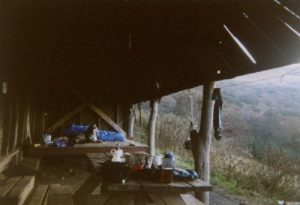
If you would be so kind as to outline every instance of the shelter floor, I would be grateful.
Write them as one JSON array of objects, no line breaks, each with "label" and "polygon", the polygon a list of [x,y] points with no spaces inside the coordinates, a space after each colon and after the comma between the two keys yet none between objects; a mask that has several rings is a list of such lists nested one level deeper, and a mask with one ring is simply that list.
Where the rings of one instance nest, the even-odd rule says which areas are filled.
[{"label": "shelter floor", "polygon": [[[73,195],[78,189],[90,175],[89,162],[85,156],[44,156],[41,162],[39,171],[36,175],[36,185],[49,184],[53,184],[70,185],[72,193]],[[216,192],[211,192],[210,205],[239,205],[240,201],[231,197],[226,196],[224,193]],[[20,175],[23,170],[19,170],[14,167],[11,167],[3,173],[8,176]]]}]

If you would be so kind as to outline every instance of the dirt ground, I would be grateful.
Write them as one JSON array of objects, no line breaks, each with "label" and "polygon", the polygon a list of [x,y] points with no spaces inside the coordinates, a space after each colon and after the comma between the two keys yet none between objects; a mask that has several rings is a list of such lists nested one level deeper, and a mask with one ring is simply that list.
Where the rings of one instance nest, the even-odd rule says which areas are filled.
[{"label": "dirt ground", "polygon": [[218,191],[214,191],[210,193],[210,205],[248,205],[248,203],[242,202],[242,201],[238,199],[228,195],[223,192],[222,193],[219,189]]}]

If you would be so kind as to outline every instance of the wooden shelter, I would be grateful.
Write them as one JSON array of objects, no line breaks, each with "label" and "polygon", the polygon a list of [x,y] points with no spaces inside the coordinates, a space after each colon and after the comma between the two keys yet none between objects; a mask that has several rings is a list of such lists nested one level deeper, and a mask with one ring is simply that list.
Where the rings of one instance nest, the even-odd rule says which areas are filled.
[{"label": "wooden shelter", "polygon": [[[173,92],[205,84],[204,90],[206,103],[203,109],[201,139],[209,142],[211,95],[214,81],[300,62],[300,2],[296,0],[185,0],[113,0],[109,1],[99,0],[33,0],[29,1],[1,0],[0,5],[0,82],[2,89],[0,96],[0,132],[1,156],[7,156],[27,141],[39,142],[41,135],[47,131],[57,130],[69,123],[86,123],[97,122],[101,128],[123,130],[127,131],[128,118],[132,104],[146,100],[156,100]],[[198,140],[198,148],[202,140]]]}]

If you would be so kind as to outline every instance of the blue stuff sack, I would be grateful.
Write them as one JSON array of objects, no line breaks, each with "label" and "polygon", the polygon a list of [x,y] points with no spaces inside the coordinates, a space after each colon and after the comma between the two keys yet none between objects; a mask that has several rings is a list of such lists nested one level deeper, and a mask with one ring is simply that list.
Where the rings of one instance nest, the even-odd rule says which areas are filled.
[{"label": "blue stuff sack", "polygon": [[86,133],[89,129],[90,126],[81,125],[77,125],[73,124],[72,125],[62,131],[62,135],[65,136],[71,136],[76,135],[82,133]]},{"label": "blue stuff sack", "polygon": [[100,130],[97,132],[97,136],[98,140],[105,141],[125,141],[126,139],[124,134],[119,132],[107,131],[103,130]]},{"label": "blue stuff sack", "polygon": [[181,179],[190,180],[194,180],[198,178],[198,176],[197,172],[196,172],[193,170],[185,170],[176,168],[176,169],[173,170],[173,174],[175,178],[179,179],[183,180]]}]

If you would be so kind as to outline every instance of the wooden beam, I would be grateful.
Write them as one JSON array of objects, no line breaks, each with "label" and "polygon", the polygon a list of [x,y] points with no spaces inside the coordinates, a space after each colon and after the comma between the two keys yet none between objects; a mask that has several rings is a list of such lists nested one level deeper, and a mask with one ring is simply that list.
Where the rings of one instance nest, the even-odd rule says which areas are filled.
[{"label": "wooden beam", "polygon": [[98,185],[99,187],[100,176],[96,173],[92,173],[84,182],[81,186],[73,195],[73,197],[75,204],[81,205],[82,204],[87,204],[87,199],[90,194],[95,190]]},{"label": "wooden beam", "polygon": [[[195,170],[199,173],[200,179],[201,179],[209,184],[210,178],[210,155],[211,137],[213,117],[213,106],[212,95],[215,84],[212,80],[204,83],[203,90],[203,97],[201,117],[200,133],[196,141],[195,160]],[[197,197],[207,205],[209,204],[209,192],[200,193]]]},{"label": "wooden beam", "polygon": [[5,114],[5,101],[6,95],[5,97],[2,93],[0,96],[0,154],[1,156],[1,151],[2,147],[1,147],[3,140],[4,136],[5,122],[4,124]]},{"label": "wooden beam", "polygon": [[148,143],[151,155],[155,155],[155,150],[156,152],[155,146],[156,128],[156,123],[158,111],[159,99],[155,99],[150,103],[151,105],[151,114],[149,122],[149,130]]},{"label": "wooden beam", "polygon": [[17,204],[19,205],[24,204],[24,203],[26,199],[29,195],[33,189],[35,184],[35,176],[25,176],[3,199],[2,197],[2,202],[5,202],[2,204]]},{"label": "wooden beam", "polygon": [[52,132],[60,126],[64,124],[67,121],[77,114],[81,112],[86,106],[86,104],[82,105],[81,105],[77,107],[72,111],[67,114],[58,120],[56,122],[46,129],[46,133],[50,133]]},{"label": "wooden beam", "polygon": [[26,98],[27,102],[26,107],[27,105],[26,112],[26,126],[25,124],[26,128],[24,129],[26,129],[25,138],[24,140],[28,138],[29,144],[32,144],[31,130],[30,111],[31,111],[30,106],[31,100],[30,102],[30,97],[28,96],[27,100]]},{"label": "wooden beam", "polygon": [[98,115],[107,123],[114,129],[119,132],[124,133],[122,134],[126,135],[126,132],[121,128],[108,116],[99,108],[92,104],[90,104],[87,106],[91,109]]},{"label": "wooden beam", "polygon": [[[58,147],[45,146],[35,147],[29,147],[25,150],[28,156],[37,157],[51,155],[85,155],[88,153],[110,153],[110,151],[116,147],[116,142],[105,142],[103,143],[94,143],[76,144],[72,147],[66,147],[62,149]],[[119,144],[121,149],[125,152],[130,152],[128,153],[137,152],[148,152],[148,147],[149,146],[129,140],[124,141],[126,142],[120,142]]]},{"label": "wooden beam", "polygon": [[48,199],[47,204],[50,205],[56,205],[60,204],[69,205],[74,205],[74,201],[72,197],[71,188],[70,186],[66,185],[51,184],[48,193]]},{"label": "wooden beam", "polygon": [[16,150],[15,149],[18,143],[18,135],[20,134],[19,131],[20,114],[20,109],[19,102],[20,100],[18,96],[16,100],[15,110],[16,114],[15,112],[16,118],[14,128],[15,129],[14,132],[13,142],[12,146],[12,150]]},{"label": "wooden beam", "polygon": [[6,168],[8,165],[20,151],[19,147],[18,149],[17,149],[6,156],[4,157],[0,157],[0,174],[5,168],[6,170]]}]

